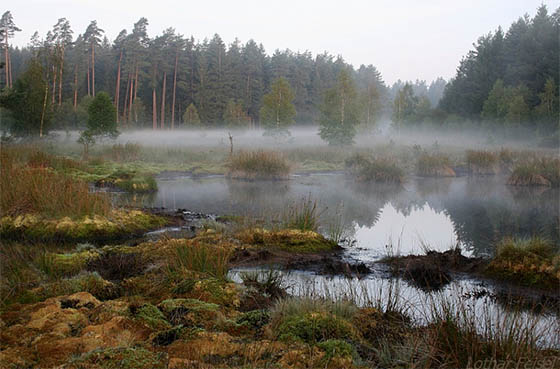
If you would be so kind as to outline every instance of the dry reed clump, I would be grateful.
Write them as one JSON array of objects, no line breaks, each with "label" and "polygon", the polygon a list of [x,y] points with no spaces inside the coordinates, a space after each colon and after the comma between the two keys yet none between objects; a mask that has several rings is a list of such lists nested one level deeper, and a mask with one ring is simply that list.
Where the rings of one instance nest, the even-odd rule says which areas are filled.
[{"label": "dry reed clump", "polygon": [[372,158],[362,154],[355,154],[346,160],[345,163],[346,168],[360,181],[367,182],[374,182],[393,183],[400,184],[404,182],[404,172],[394,161],[387,158]]},{"label": "dry reed clump", "polygon": [[560,187],[560,159],[544,157],[542,158],[535,158],[519,163],[514,169],[508,181],[508,185],[523,186],[537,186]]},{"label": "dry reed clump", "polygon": [[484,151],[468,150],[466,153],[466,159],[467,165],[471,174],[478,175],[494,175],[498,173],[498,161],[499,157],[496,153],[488,151]]},{"label": "dry reed clump", "polygon": [[115,144],[110,147],[108,155],[111,160],[118,162],[129,162],[139,160],[142,147],[136,143],[127,142],[126,144]]},{"label": "dry reed clump", "polygon": [[227,176],[231,178],[248,179],[288,179],[290,172],[290,165],[281,153],[276,152],[259,150],[260,151],[242,151],[231,156],[227,164]]},{"label": "dry reed clump", "polygon": [[14,216],[32,213],[56,217],[61,216],[77,217],[87,215],[107,215],[111,209],[110,199],[106,195],[90,193],[87,183],[63,175],[44,168],[34,168],[18,165],[8,156],[2,155],[2,172],[0,178],[1,189],[0,200],[0,216]]},{"label": "dry reed clump", "polygon": [[455,171],[450,167],[450,162],[449,157],[443,154],[437,153],[432,154],[424,153],[418,157],[416,165],[417,175],[425,177],[455,177],[456,175]]}]

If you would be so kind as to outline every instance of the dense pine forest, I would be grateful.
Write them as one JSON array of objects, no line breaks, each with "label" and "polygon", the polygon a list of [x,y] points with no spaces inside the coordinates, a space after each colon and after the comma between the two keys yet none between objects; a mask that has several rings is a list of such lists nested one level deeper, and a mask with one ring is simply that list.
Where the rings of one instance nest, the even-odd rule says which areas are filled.
[{"label": "dense pine forest", "polygon": [[[19,29],[10,12],[4,13],[0,23],[3,55],[0,85],[3,89],[1,122],[3,130],[18,134],[46,132],[50,129],[80,129],[87,115],[87,106],[96,94],[102,91],[109,93],[116,109],[120,128],[174,129],[187,126],[210,127],[264,127],[261,115],[264,97],[279,78],[287,82],[295,113],[292,123],[303,125],[320,123],[325,115],[330,89],[343,91],[340,73],[347,70],[351,78],[349,88],[356,126],[373,127],[383,117],[388,117],[397,128],[423,125],[440,126],[527,127],[543,136],[558,129],[559,43],[560,8],[551,15],[543,4],[532,19],[527,15],[521,17],[505,32],[500,28],[480,38],[459,64],[456,76],[447,83],[442,77],[430,83],[398,81],[389,87],[383,80],[381,72],[373,65],[353,67],[340,56],[280,50],[267,54],[263,45],[253,40],[241,43],[238,39],[227,46],[219,35],[200,41],[183,36],[170,27],[160,35],[150,36],[147,32],[148,20],[142,17],[129,29],[123,29],[112,42],[105,36],[101,25],[93,20],[85,30],[73,30],[68,19],[61,17],[46,35],[35,33],[26,47],[14,47],[9,40]],[[33,85],[36,123],[24,123],[33,112],[18,113],[18,96]]]}]

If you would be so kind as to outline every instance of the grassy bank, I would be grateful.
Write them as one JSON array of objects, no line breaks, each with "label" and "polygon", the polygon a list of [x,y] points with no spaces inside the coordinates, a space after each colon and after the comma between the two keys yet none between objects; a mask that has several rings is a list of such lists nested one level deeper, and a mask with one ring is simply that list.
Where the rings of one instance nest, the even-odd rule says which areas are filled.
[{"label": "grassy bank", "polygon": [[141,234],[147,230],[159,227],[166,223],[165,219],[138,211],[126,211],[112,208],[110,199],[107,194],[89,192],[89,184],[68,172],[73,171],[89,173],[83,164],[66,158],[62,158],[29,148],[3,148],[0,157],[2,172],[0,179],[0,236],[4,239],[42,241],[82,241],[99,242],[132,237]]}]

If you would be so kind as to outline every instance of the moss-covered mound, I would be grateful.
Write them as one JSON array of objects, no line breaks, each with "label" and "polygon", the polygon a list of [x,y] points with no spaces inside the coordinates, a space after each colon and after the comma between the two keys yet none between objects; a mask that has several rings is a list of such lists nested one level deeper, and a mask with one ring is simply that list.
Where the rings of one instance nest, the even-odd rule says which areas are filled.
[{"label": "moss-covered mound", "polygon": [[124,170],[120,169],[113,172],[108,175],[94,181],[95,184],[100,187],[114,187],[121,190],[129,192],[140,193],[152,192],[157,191],[157,183],[152,174],[147,174],[137,173],[136,171]]},{"label": "moss-covered mound", "polygon": [[55,240],[64,241],[102,241],[129,238],[140,235],[149,230],[161,227],[166,224],[166,219],[135,210],[131,211],[112,210],[108,216],[95,215],[74,219],[67,217],[56,219],[50,219],[39,215],[29,214],[14,216],[6,216],[0,219],[0,237],[7,239],[21,239],[38,241],[42,240],[51,241]]},{"label": "moss-covered mound", "polygon": [[497,247],[497,251],[496,255],[486,267],[485,272],[488,276],[521,284],[527,286],[549,289],[557,291],[560,285],[560,255],[554,245],[544,240],[536,238],[526,240],[504,239]]},{"label": "moss-covered mound", "polygon": [[336,250],[338,246],[335,242],[327,239],[319,233],[312,231],[304,231],[292,229],[272,231],[260,228],[255,228],[251,229],[247,229],[234,236],[241,241],[247,244],[270,248],[274,248],[299,253],[311,253]]}]

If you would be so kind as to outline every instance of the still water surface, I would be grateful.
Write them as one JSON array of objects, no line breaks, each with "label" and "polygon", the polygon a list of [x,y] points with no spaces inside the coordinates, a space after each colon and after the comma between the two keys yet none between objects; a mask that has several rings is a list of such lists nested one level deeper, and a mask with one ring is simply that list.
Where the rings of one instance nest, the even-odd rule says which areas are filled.
[{"label": "still water surface", "polygon": [[[426,248],[443,251],[458,245],[466,255],[479,256],[491,256],[495,250],[495,244],[505,236],[525,237],[537,235],[552,239],[557,245],[560,239],[559,221],[560,209],[560,197],[558,189],[512,187],[505,184],[505,179],[498,177],[434,179],[412,178],[403,186],[372,184],[358,184],[341,174],[294,175],[290,181],[233,181],[220,176],[200,178],[183,177],[163,178],[158,179],[159,191],[154,194],[135,198],[147,206],[184,208],[192,211],[225,215],[248,215],[267,218],[279,217],[289,207],[308,199],[316,200],[321,217],[322,232],[326,234],[334,228],[342,227],[346,238],[355,241],[348,254],[372,261],[390,252],[403,254],[422,253]],[[131,201],[134,195],[125,195],[123,201]]]}]

